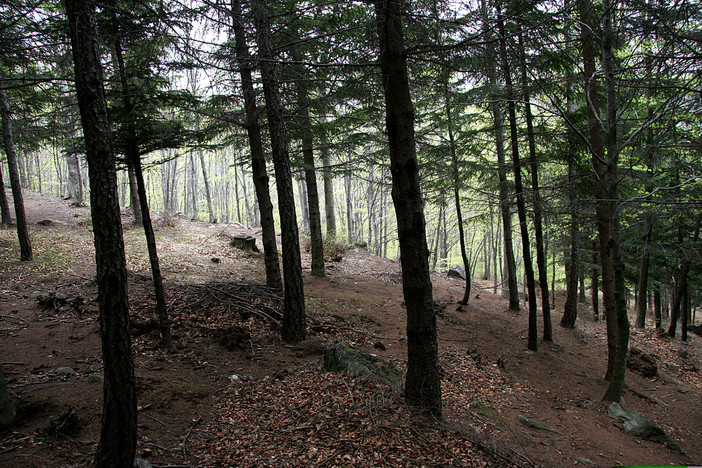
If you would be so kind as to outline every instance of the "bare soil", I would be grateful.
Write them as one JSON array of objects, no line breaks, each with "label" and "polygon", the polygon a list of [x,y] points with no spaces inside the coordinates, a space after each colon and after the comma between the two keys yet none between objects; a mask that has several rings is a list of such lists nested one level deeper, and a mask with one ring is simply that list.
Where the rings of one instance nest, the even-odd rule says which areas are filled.
[{"label": "bare soil", "polygon": [[[687,343],[659,337],[649,322],[647,330],[632,330],[631,344],[655,357],[659,373],[650,379],[629,371],[623,404],[652,418],[679,442],[688,455],[625,434],[620,423],[608,417],[601,399],[605,392],[606,340],[604,324],[593,322],[589,306],[582,304],[575,330],[558,327],[563,298],[559,294],[554,315],[554,342],[541,342],[537,353],[526,352],[527,313],[508,311],[505,299],[493,293],[490,282],[476,281],[469,306],[456,311],[456,301],[462,297],[462,282],[435,273],[433,280],[438,316],[444,419],[436,422],[405,407],[402,395],[376,383],[324,372],[321,367],[322,346],[340,340],[403,367],[406,353],[405,315],[398,264],[357,249],[344,252],[341,262],[328,262],[326,278],[305,277],[310,339],[299,345],[287,345],[279,340],[280,298],[264,287],[262,254],[236,250],[227,244],[228,235],[260,233],[235,225],[213,225],[173,218],[156,220],[159,248],[176,345],[174,351],[159,350],[146,248],[141,229],[125,227],[139,414],[138,455],[158,466],[538,466],[702,465],[702,344],[694,334]],[[89,210],[62,200],[27,192],[24,196],[36,260],[21,264],[14,230],[0,230],[0,359],[19,415],[13,426],[0,434],[0,467],[42,467],[89,466],[99,436],[102,393],[101,360]],[[520,414],[550,425],[556,432],[534,431],[515,422]],[[469,410],[476,400],[497,410],[499,420]],[[309,259],[303,251],[303,269],[309,273]]]}]

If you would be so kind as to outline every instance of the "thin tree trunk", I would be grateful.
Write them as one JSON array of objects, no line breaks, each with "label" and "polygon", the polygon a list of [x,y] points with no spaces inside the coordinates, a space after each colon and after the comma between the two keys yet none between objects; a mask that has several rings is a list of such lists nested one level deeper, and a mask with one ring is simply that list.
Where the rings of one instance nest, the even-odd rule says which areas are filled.
[{"label": "thin tree trunk", "polygon": [[511,72],[508,60],[505,31],[501,13],[498,13],[498,29],[500,36],[500,45],[502,57],[502,65],[504,74],[506,97],[508,101],[508,117],[510,129],[512,162],[517,203],[517,207],[520,229],[529,309],[528,322],[528,349],[534,351],[538,349],[537,312],[537,307],[534,274],[530,250],[530,244],[521,174],[521,166],[519,154],[519,147],[516,117],[516,107],[513,94]]},{"label": "thin tree trunk", "polygon": [[13,223],[5,186],[2,171],[0,165],[0,201],[1,223],[2,226],[5,227],[12,225]]},{"label": "thin tree trunk", "polygon": [[130,202],[132,210],[134,217],[134,224],[137,226],[143,226],[143,216],[139,199],[138,192],[138,188],[133,166],[131,163],[127,163],[127,169],[129,186],[130,198]]},{"label": "thin tree trunk", "polygon": [[[310,103],[306,83],[308,76],[299,76],[297,82],[297,98],[298,112],[302,129],[302,149],[307,196],[306,201],[308,207],[311,249],[311,276],[324,277],[324,251],[319,200],[314,159],[312,124],[309,113]],[[298,56],[293,50],[293,57]]]},{"label": "thin tree trunk", "polygon": [[256,34],[261,62],[260,62],[272,148],[279,204],[279,213],[282,231],[284,287],[284,311],[282,337],[286,342],[295,342],[304,340],[306,336],[306,323],[304,289],[300,256],[299,237],[296,215],[287,136],[279,90],[271,39],[271,31],[268,14],[268,2],[264,0],[252,0],[252,7],[256,28]]},{"label": "thin tree trunk", "polygon": [[[503,228],[504,256],[504,265],[508,286],[509,310],[520,311],[519,294],[516,270],[516,262],[514,254],[513,241],[512,216],[509,198],[510,185],[507,178],[507,166],[505,158],[504,137],[504,119],[498,96],[498,83],[496,72],[497,66],[493,43],[489,41],[486,45],[486,59],[487,74],[494,98],[491,104],[493,117],[497,159],[498,163],[499,197]],[[485,28],[487,28],[487,18],[485,21]]]},{"label": "thin tree trunk", "polygon": [[654,304],[655,326],[657,330],[661,329],[662,325],[662,309],[661,298],[660,285],[659,288],[654,290],[653,294]]},{"label": "thin tree trunk", "polygon": [[533,124],[533,118],[531,107],[527,76],[525,47],[523,43],[523,34],[520,26],[519,36],[522,74],[525,113],[529,154],[529,160],[531,172],[533,210],[534,214],[534,229],[536,246],[537,264],[538,274],[541,292],[543,324],[543,341],[552,341],[552,325],[548,283],[547,261],[544,244],[542,221],[543,217],[541,207],[542,201],[539,186],[539,175],[536,154],[536,145]]},{"label": "thin tree trunk", "polygon": [[599,300],[599,276],[597,267],[598,261],[598,256],[597,243],[593,240],[592,247],[592,264],[591,277],[593,317],[595,322],[598,322],[600,319]]},{"label": "thin tree trunk", "polygon": [[217,223],[217,219],[214,213],[209,180],[203,152],[200,149],[199,154],[199,159],[201,167],[205,192],[208,211],[209,219],[209,223]]},{"label": "thin tree trunk", "polygon": [[[128,118],[122,123],[126,128],[124,154],[133,171],[137,186],[137,191],[140,208],[153,280],[157,315],[161,336],[161,344],[163,348],[172,348],[172,341],[165,294],[158,256],[155,236],[151,220],[141,162],[136,131],[133,118]],[[114,45],[120,79],[123,103],[126,116],[133,116],[135,111],[131,101],[129,88],[123,55],[119,25],[116,13],[112,12],[115,29]]]},{"label": "thin tree trunk", "polygon": [[137,397],[129,325],[129,310],[127,290],[127,275],[117,190],[114,153],[112,149],[98,45],[94,6],[91,1],[77,0],[64,0],[71,36],[77,92],[88,164],[91,193],[91,211],[94,236],[98,293],[99,315],[104,372],[103,397],[103,408],[100,437],[94,464],[100,468],[130,468],[134,461],[137,431]]},{"label": "thin tree trunk", "polygon": [[10,106],[9,102],[5,89],[5,83],[4,79],[0,78],[0,114],[2,126],[2,131],[10,181],[13,197],[19,246],[20,246],[20,261],[31,261],[33,258],[32,250],[27,223],[20,180],[12,130]]},{"label": "thin tree trunk", "polygon": [[322,171],[324,192],[326,226],[327,236],[333,239],[337,234],[333,179],[332,176],[329,150],[327,141],[323,141],[321,149],[322,163],[323,167]]}]

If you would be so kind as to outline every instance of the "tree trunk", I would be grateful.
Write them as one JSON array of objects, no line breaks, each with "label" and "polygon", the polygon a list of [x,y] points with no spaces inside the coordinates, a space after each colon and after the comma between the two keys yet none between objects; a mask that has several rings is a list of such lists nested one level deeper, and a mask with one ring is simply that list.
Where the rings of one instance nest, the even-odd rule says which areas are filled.
[{"label": "tree trunk", "polygon": [[217,219],[214,213],[212,202],[211,192],[210,187],[208,175],[203,152],[200,149],[199,154],[199,159],[201,167],[205,192],[208,211],[209,219],[209,223],[213,224],[217,223]]},{"label": "tree trunk", "polygon": [[14,144],[11,121],[11,115],[9,101],[5,89],[5,80],[0,77],[0,113],[5,152],[7,157],[8,170],[13,197],[16,221],[16,225],[20,250],[20,261],[31,261],[33,257],[26,218],[18,168],[18,164],[14,146]]},{"label": "tree trunk", "polygon": [[541,199],[539,185],[539,175],[536,154],[536,145],[533,124],[533,117],[531,109],[530,96],[528,86],[529,82],[527,76],[525,47],[523,43],[523,35],[520,24],[518,37],[520,45],[521,65],[526,123],[532,186],[532,195],[534,215],[534,228],[536,248],[538,274],[541,292],[543,324],[543,341],[552,341],[552,326],[548,282],[547,262],[544,244],[542,221]]},{"label": "tree trunk", "polygon": [[661,329],[662,325],[662,310],[660,286],[659,288],[654,290],[653,294],[654,302],[655,326],[657,330]]},{"label": "tree trunk", "polygon": [[[603,267],[603,290],[610,278],[605,279],[605,263],[611,277],[612,285],[607,287],[613,290],[605,294],[605,308],[607,312],[608,333],[613,327],[614,347],[615,355],[610,368],[610,384],[603,399],[607,401],[619,402],[625,385],[626,359],[628,351],[629,333],[629,324],[626,303],[626,292],[623,263],[619,250],[619,215],[618,174],[619,151],[617,137],[617,103],[614,76],[613,44],[614,38],[612,21],[615,5],[608,0],[603,0],[603,14],[602,45],[603,51],[602,68],[605,79],[606,99],[605,137],[606,151],[606,159],[597,157],[599,153],[594,153],[593,164],[597,174],[597,194],[598,202],[597,215],[600,240],[600,254]],[[613,301],[610,307],[607,301]],[[615,316],[611,319],[610,312]]]},{"label": "tree trunk", "polygon": [[286,342],[295,342],[304,340],[306,336],[306,323],[304,289],[300,255],[299,236],[295,208],[287,135],[280,98],[271,39],[271,31],[268,14],[268,2],[264,0],[252,0],[251,4],[255,19],[257,43],[259,48],[260,62],[272,148],[279,204],[279,214],[281,222],[283,255],[284,293],[284,311],[282,337]]},{"label": "tree trunk", "polygon": [[[172,348],[172,342],[164,288],[159,262],[155,237],[151,220],[141,162],[136,131],[133,118],[128,117],[122,124],[125,128],[125,142],[124,153],[128,163],[131,167],[136,181],[138,198],[152,274],[156,303],[156,309],[161,335],[161,345],[165,348]],[[126,72],[121,39],[120,24],[116,14],[113,10],[112,15],[115,31],[114,46],[121,86],[122,99],[126,116],[133,116],[135,112],[130,96],[130,91]]]},{"label": "tree trunk", "polygon": [[[570,227],[570,239],[571,245],[569,262],[567,264],[567,281],[566,298],[563,316],[560,325],[566,328],[574,328],[577,317],[577,306],[578,280],[580,276],[580,232],[579,213],[577,200],[574,184],[576,179],[574,155],[571,155],[568,166],[570,189],[569,197],[571,218]],[[593,278],[594,285],[597,279]]]},{"label": "tree trunk", "polygon": [[424,218],[414,135],[414,111],[410,95],[401,18],[402,9],[398,0],[377,0],[375,6],[380,48],[380,62],[386,106],[386,118],[392,179],[392,196],[395,207],[401,256],[404,295],[407,313],[408,356],[405,395],[409,404],[426,409],[436,417],[442,417],[441,388],[438,363],[438,350],[436,320],[433,304]]},{"label": "tree trunk", "polygon": [[[493,117],[497,159],[498,163],[499,193],[499,199],[503,225],[504,253],[504,264],[506,271],[508,287],[509,309],[515,311],[520,311],[519,296],[513,242],[512,216],[509,198],[510,185],[507,178],[507,167],[505,158],[504,139],[504,119],[498,96],[498,82],[496,74],[496,61],[493,43],[488,41],[486,45],[486,62],[488,79],[494,95],[491,105]],[[487,28],[487,20],[485,20],[485,28]]]},{"label": "tree trunk", "polygon": [[104,371],[102,424],[95,460],[96,467],[130,468],[134,460],[137,430],[137,399],[129,325],[129,314],[126,265],[117,192],[115,157],[112,151],[100,60],[94,6],[91,1],[77,0],[64,0],[71,36],[78,100],[83,128],[91,191],[91,213],[94,233],[100,326]]},{"label": "tree trunk", "polygon": [[329,150],[327,141],[323,141],[321,149],[322,163],[323,167],[322,171],[324,192],[326,226],[327,236],[332,239],[336,238],[337,232],[334,195],[334,187],[332,175]]},{"label": "tree trunk", "polygon": [[236,40],[236,55],[239,66],[239,73],[241,77],[241,85],[244,95],[244,109],[246,113],[246,131],[248,135],[251,152],[251,167],[258,206],[261,216],[261,234],[263,238],[263,256],[266,267],[266,283],[270,288],[283,289],[283,281],[280,275],[280,261],[278,257],[278,248],[275,235],[275,222],[273,216],[273,205],[268,185],[268,172],[266,168],[266,160],[256,106],[256,92],[253,87],[252,68],[252,58],[249,53],[241,12],[241,0],[232,0],[232,26]]},{"label": "tree trunk", "polygon": [[534,351],[538,349],[537,309],[535,281],[530,249],[530,242],[521,174],[521,166],[519,152],[518,132],[516,118],[516,106],[513,94],[511,72],[507,53],[506,40],[502,15],[498,12],[498,29],[500,36],[500,45],[502,57],[502,64],[504,75],[506,97],[508,101],[508,117],[510,129],[512,162],[517,203],[517,208],[522,244],[522,248],[527,289],[527,298],[529,307],[528,324],[528,349]]},{"label": "tree trunk", "polygon": [[130,202],[132,210],[134,217],[134,224],[137,226],[143,226],[143,217],[139,200],[137,183],[135,174],[134,173],[133,165],[127,162],[127,169],[129,186],[130,196]]},{"label": "tree trunk", "polygon": [[68,169],[68,198],[74,200],[73,204],[80,205],[83,203],[83,195],[79,161],[77,154],[73,153],[68,153],[66,156],[66,161]]},{"label": "tree trunk", "polygon": [[1,220],[0,224],[4,227],[12,225],[13,223],[5,186],[2,171],[0,166],[0,206]]},{"label": "tree trunk", "polygon": [[[306,200],[308,208],[309,218],[311,250],[311,276],[325,277],[324,262],[324,252],[318,189],[317,185],[315,165],[314,161],[312,123],[309,113],[310,104],[307,87],[308,78],[303,70],[301,76],[297,76],[297,102],[302,134],[302,149],[307,196]],[[297,59],[295,51],[291,54]]]}]

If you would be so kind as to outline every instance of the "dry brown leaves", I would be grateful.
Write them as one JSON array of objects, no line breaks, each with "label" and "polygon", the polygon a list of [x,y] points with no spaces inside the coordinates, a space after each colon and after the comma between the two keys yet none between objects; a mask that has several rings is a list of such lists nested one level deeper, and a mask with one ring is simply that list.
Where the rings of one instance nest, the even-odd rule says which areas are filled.
[{"label": "dry brown leaves", "polygon": [[499,462],[474,445],[464,433],[446,428],[441,422],[419,416],[404,406],[401,396],[374,382],[354,380],[342,375],[323,372],[318,365],[303,368],[287,376],[277,375],[243,383],[234,383],[219,395],[215,406],[219,416],[203,434],[216,434],[215,439],[193,439],[200,463],[206,465],[231,466],[495,466]]}]

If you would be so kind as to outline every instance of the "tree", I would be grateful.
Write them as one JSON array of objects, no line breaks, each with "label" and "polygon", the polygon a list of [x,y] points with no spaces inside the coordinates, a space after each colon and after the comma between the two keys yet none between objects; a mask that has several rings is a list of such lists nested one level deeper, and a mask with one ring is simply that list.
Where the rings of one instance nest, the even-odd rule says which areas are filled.
[{"label": "tree", "polygon": [[237,59],[243,93],[246,118],[245,124],[251,152],[253,179],[259,206],[260,213],[267,283],[269,287],[276,289],[283,289],[279,263],[272,204],[268,185],[269,179],[266,167],[266,163],[256,105],[255,92],[253,85],[251,57],[248,50],[242,16],[240,0],[231,0],[232,27],[235,35],[235,51]]},{"label": "tree", "polygon": [[95,459],[96,467],[131,468],[135,456],[137,425],[137,397],[129,325],[129,311],[127,291],[127,275],[115,170],[116,159],[112,148],[98,44],[94,3],[90,0],[63,0],[70,30],[75,72],[76,89],[81,116],[91,189],[91,212],[95,245],[100,331],[104,369],[103,408],[100,438]]},{"label": "tree", "polygon": [[137,191],[142,223],[144,230],[153,280],[157,314],[161,337],[161,345],[165,348],[172,348],[172,341],[163,281],[158,257],[157,248],[146,192],[139,147],[139,139],[135,127],[136,111],[132,101],[132,91],[127,74],[122,43],[122,37],[125,33],[121,26],[123,19],[119,17],[116,10],[112,10],[111,18],[113,25],[114,40],[113,47],[121,89],[121,98],[125,117],[122,122],[123,130],[124,155],[133,172],[137,186]]},{"label": "tree", "polygon": [[405,395],[409,404],[426,409],[436,417],[441,417],[442,410],[438,355],[436,320],[433,304],[426,238],[422,196],[419,181],[419,171],[416,154],[414,130],[414,112],[409,87],[401,14],[402,10],[399,0],[376,0],[375,7],[380,53],[380,63],[385,98],[386,120],[392,179],[392,195],[397,220],[404,295],[407,312],[408,357]]},{"label": "tree", "polygon": [[508,107],[508,118],[510,127],[512,163],[517,203],[517,208],[520,227],[525,274],[526,278],[529,309],[528,322],[528,349],[535,351],[538,347],[537,314],[537,307],[534,274],[530,251],[530,245],[522,180],[516,117],[516,107],[512,84],[511,69],[507,55],[506,36],[502,13],[498,11],[498,31],[500,35],[500,45],[502,56],[502,65],[505,82],[505,91]]},{"label": "tree", "polygon": [[0,113],[5,153],[6,153],[15,211],[17,232],[20,248],[20,261],[31,261],[33,257],[25,212],[16,152],[12,129],[10,105],[6,91],[6,81],[0,76]]},{"label": "tree", "polygon": [[287,134],[279,92],[279,88],[271,39],[271,31],[268,14],[268,0],[252,0],[252,4],[264,91],[276,178],[281,226],[283,251],[284,299],[284,311],[282,337],[286,342],[296,342],[304,340],[306,336],[306,323],[304,289],[302,274],[299,243],[299,236],[295,208]]}]

